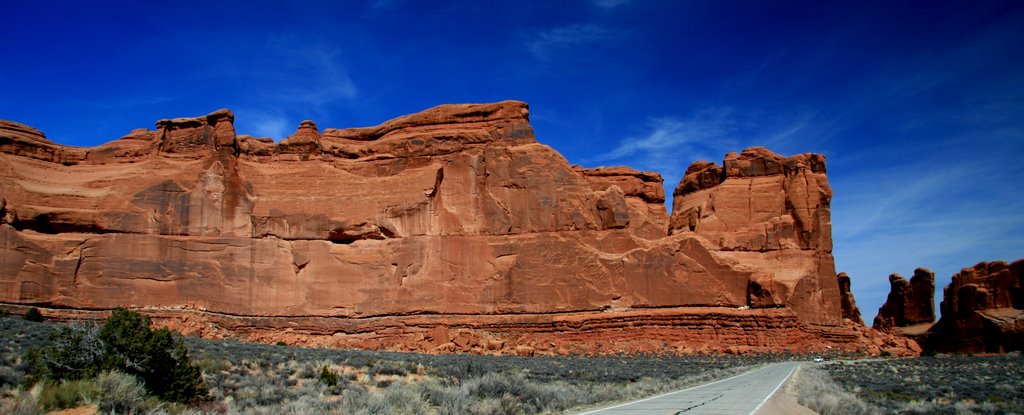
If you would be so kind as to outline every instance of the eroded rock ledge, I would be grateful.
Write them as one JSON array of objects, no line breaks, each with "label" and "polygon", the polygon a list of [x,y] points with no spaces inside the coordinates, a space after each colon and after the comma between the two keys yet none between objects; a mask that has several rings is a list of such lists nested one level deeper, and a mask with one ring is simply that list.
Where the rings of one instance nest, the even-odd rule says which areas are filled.
[{"label": "eroded rock ledge", "polygon": [[897,274],[890,275],[891,292],[875,320],[874,328],[913,339],[932,352],[1001,353],[1024,350],[1024,258],[1010,263],[1003,261],[981,262],[952,276],[951,283],[944,288],[941,304],[941,319],[934,323],[934,273],[924,268],[918,268],[909,282]]},{"label": "eroded rock ledge", "polygon": [[[825,350],[829,347],[898,353],[910,345],[843,320],[841,297],[831,254],[830,192],[822,155],[806,154],[785,158],[760,147],[726,155],[724,167],[696,162],[676,189],[674,216],[666,214],[660,174],[620,167],[590,169],[570,165],[558,152],[535,141],[526,103],[507,101],[493,104],[444,105],[368,128],[320,130],[314,121],[303,121],[293,135],[279,142],[235,134],[233,113],[223,109],[202,117],[158,120],[155,130],[140,129],[107,144],[88,148],[60,146],[29,126],[0,121],[0,301],[11,307],[36,304],[66,315],[125,306],[143,309],[169,325],[195,325],[197,334],[235,333],[259,340],[279,339],[316,345],[431,351],[515,352],[517,345],[545,352],[607,352],[599,346],[613,339],[619,351],[704,350],[715,344],[737,351]],[[468,347],[473,341],[502,342],[512,348]],[[439,327],[454,330],[451,335],[430,334]]]},{"label": "eroded rock ledge", "polygon": [[1024,259],[1019,259],[1009,264],[1004,261],[981,262],[954,275],[950,284],[944,288],[941,304],[942,317],[927,333],[926,342],[931,349],[944,352],[978,353],[982,352],[997,353],[1016,351],[1024,351]]},{"label": "eroded rock ledge", "polygon": [[899,329],[911,328],[915,326],[926,325],[930,326],[935,320],[934,304],[935,282],[935,273],[925,268],[917,268],[909,281],[897,273],[889,275],[890,292],[885,303],[881,306],[873,323],[873,329],[885,331],[899,331]]}]

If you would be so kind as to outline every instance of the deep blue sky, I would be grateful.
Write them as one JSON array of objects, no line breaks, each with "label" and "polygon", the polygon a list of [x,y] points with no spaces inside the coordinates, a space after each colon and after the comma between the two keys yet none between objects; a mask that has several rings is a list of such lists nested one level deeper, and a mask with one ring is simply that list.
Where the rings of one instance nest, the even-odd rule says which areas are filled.
[{"label": "deep blue sky", "polygon": [[1024,7],[1022,1],[834,1],[517,1],[233,2],[101,2],[3,0],[4,24],[0,26],[0,117],[32,125],[60,144],[93,145],[118,138],[134,128],[152,128],[156,119],[201,115],[226,106],[235,112],[238,132],[280,139],[292,133],[301,120],[314,119],[322,129],[367,126],[443,103],[486,102],[513,99],[528,101],[538,140],[562,152],[571,162],[588,166],[621,164],[662,172],[669,195],[690,162],[706,159],[720,162],[726,152],[761,144],[783,154],[826,153],[832,189],[836,268],[852,275],[855,295],[869,323],[888,291],[887,275],[893,271],[909,276],[916,266],[930,267],[938,273],[940,290],[957,270],[983,260],[1024,258]]}]

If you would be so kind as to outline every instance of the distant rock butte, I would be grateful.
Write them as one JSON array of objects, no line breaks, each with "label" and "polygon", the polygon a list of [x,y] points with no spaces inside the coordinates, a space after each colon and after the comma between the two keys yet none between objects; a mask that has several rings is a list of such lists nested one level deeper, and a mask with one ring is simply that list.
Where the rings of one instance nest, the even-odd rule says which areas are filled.
[{"label": "distant rock butte", "polygon": [[280,142],[236,134],[231,111],[221,109],[206,116],[157,121],[155,130],[138,129],[118,140],[90,148],[59,146],[31,127],[0,120],[0,301],[9,309],[35,305],[55,317],[97,317],[116,305],[139,308],[160,323],[192,334],[322,346],[421,351],[520,354],[651,352],[756,352],[849,350],[911,354],[912,342],[844,320],[844,297],[833,267],[829,206],[831,195],[821,154],[783,157],[760,147],[726,155],[723,167],[707,162],[693,163],[675,191],[673,216],[666,213],[661,175],[622,167],[584,168],[570,165],[558,152],[535,141],[525,102],[508,101],[481,105],[444,105],[367,128],[322,130],[312,121],[303,121],[295,133]]},{"label": "distant rock butte", "polygon": [[998,353],[1024,350],[1024,258],[1010,264],[1000,261],[979,263],[971,268],[965,268],[953,276],[950,284],[945,287],[941,304],[941,319],[934,323],[934,272],[919,267],[909,282],[897,274],[890,275],[891,290],[886,302],[880,309],[874,323],[874,329],[910,338],[931,350],[939,352],[980,353]]},{"label": "distant rock butte", "polygon": [[942,318],[928,330],[926,340],[928,347],[941,352],[961,352],[966,353],[1024,351],[1024,258],[1009,264],[1003,261],[981,262],[970,268],[965,268],[952,277],[951,283],[945,287],[941,304]]},{"label": "distant rock butte", "polygon": [[925,268],[917,268],[909,281],[897,273],[889,275],[890,292],[885,303],[881,306],[873,323],[873,328],[877,330],[888,331],[925,324],[929,325],[935,321],[934,301],[935,285],[935,273]]},{"label": "distant rock butte", "polygon": [[836,275],[839,284],[840,296],[840,302],[843,318],[851,320],[852,322],[863,326],[864,324],[859,308],[856,304],[851,288],[851,278],[844,272],[842,272]]}]

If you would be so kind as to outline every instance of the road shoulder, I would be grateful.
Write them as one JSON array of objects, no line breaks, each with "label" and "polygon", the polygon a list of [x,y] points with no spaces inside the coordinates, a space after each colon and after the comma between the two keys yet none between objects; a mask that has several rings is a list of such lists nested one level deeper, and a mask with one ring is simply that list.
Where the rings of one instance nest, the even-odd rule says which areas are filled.
[{"label": "road shoulder", "polygon": [[816,412],[798,403],[794,395],[788,392],[799,374],[799,369],[787,379],[785,384],[774,393],[755,413],[757,415],[816,415]]}]

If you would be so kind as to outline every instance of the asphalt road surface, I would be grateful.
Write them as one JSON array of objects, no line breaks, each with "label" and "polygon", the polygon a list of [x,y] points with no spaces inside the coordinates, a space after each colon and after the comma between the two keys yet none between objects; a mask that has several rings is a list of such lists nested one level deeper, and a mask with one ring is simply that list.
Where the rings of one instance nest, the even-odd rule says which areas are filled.
[{"label": "asphalt road surface", "polygon": [[732,377],[703,385],[630,402],[582,412],[578,415],[647,414],[684,414],[747,415],[755,413],[781,386],[801,363],[797,362],[787,362],[774,364],[752,371]]}]

